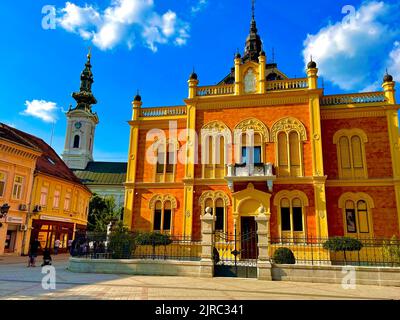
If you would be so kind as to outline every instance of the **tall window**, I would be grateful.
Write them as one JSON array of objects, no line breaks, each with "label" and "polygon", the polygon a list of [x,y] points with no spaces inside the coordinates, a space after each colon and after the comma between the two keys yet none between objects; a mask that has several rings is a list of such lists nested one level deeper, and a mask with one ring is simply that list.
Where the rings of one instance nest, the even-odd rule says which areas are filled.
[{"label": "tall window", "polygon": [[177,162],[177,148],[175,143],[170,142],[165,145],[159,146],[157,153],[156,176],[156,182],[173,182],[174,180],[175,169]]},{"label": "tall window", "polygon": [[367,203],[363,200],[355,202],[349,199],[346,203],[345,212],[347,233],[357,235],[370,235],[370,227]]},{"label": "tall window", "polygon": [[280,227],[279,231],[282,239],[293,239],[293,241],[304,241],[307,235],[306,230],[306,209],[305,209],[308,205],[308,201],[307,196],[303,192],[298,190],[292,191],[282,191],[278,192],[274,199],[274,203],[278,208],[279,215],[278,218]]},{"label": "tall window", "polygon": [[225,154],[226,144],[225,137],[219,134],[215,134],[206,137],[203,141],[205,144],[205,148],[201,149],[204,153],[203,158],[203,174],[204,178],[209,178],[213,179],[215,178],[219,179],[224,178],[225,174]]},{"label": "tall window", "polygon": [[59,208],[60,200],[61,191],[58,189],[57,188],[54,192],[53,204],[53,208],[59,209],[57,208]]},{"label": "tall window", "polygon": [[71,207],[71,192],[67,192],[65,196],[64,203],[64,209],[65,211],[69,211]]},{"label": "tall window", "polygon": [[48,191],[48,187],[46,186],[42,186],[41,189],[40,201],[40,205],[44,207],[45,206],[47,205]]},{"label": "tall window", "polygon": [[199,200],[200,206],[203,215],[205,212],[206,208],[211,208],[212,214],[216,218],[215,227],[215,231],[223,232],[227,230],[227,208],[230,204],[229,198],[224,192],[220,191],[207,191],[202,194]]},{"label": "tall window", "polygon": [[307,140],[306,128],[298,119],[290,117],[284,118],[276,122],[271,129],[272,140],[276,143],[276,162],[278,167],[277,170],[278,175],[282,177],[300,177],[304,175],[303,162],[303,142]]},{"label": "tall window", "polygon": [[172,206],[170,201],[168,201],[164,202],[164,205],[161,201],[157,201],[155,204],[154,210],[153,223],[153,230],[156,231],[169,233],[171,232],[172,220]]},{"label": "tall window", "polygon": [[6,180],[6,174],[4,172],[0,172],[0,197],[3,197],[5,192]]},{"label": "tall window", "polygon": [[366,159],[364,143],[367,142],[367,136],[361,129],[353,129],[349,130],[345,129],[337,132],[334,137],[334,142],[337,146],[339,177],[343,179],[354,179],[367,178],[367,174]]},{"label": "tall window", "polygon": [[80,146],[80,137],[79,135],[75,135],[74,138],[73,144],[73,148],[79,148]]},{"label": "tall window", "polygon": [[280,132],[278,135],[278,160],[279,176],[291,176],[295,177],[302,176],[302,163],[301,159],[302,149],[302,145],[300,141],[298,132],[293,131],[288,134],[284,132]]},{"label": "tall window", "polygon": [[16,200],[21,200],[22,196],[22,191],[24,179],[22,176],[18,176],[17,174],[14,179],[14,183],[13,187],[12,198]]},{"label": "tall window", "polygon": [[260,134],[255,132],[253,137],[251,137],[245,134],[242,135],[242,164],[258,164],[262,163],[263,159],[262,158],[262,138]]}]

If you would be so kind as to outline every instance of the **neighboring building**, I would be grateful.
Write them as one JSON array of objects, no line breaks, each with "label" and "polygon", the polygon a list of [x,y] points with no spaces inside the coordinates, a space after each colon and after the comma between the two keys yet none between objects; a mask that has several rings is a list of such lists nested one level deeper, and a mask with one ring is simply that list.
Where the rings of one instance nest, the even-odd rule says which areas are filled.
[{"label": "neighboring building", "polygon": [[89,52],[85,66],[81,74],[81,82],[80,91],[72,94],[72,96],[76,101],[76,105],[73,109],[71,106],[67,114],[67,129],[65,143],[65,148],[62,157],[65,162],[82,182],[89,187],[92,192],[102,196],[111,196],[115,198],[116,205],[122,208],[124,199],[124,188],[123,184],[126,180],[127,163],[113,162],[96,162],[93,158],[93,150],[95,134],[95,130],[99,120],[97,113],[93,112],[92,107],[97,101],[92,92],[93,76],[91,68],[91,55]]},{"label": "neighboring building", "polygon": [[[311,61],[308,65],[306,78],[289,79],[276,65],[268,64],[253,17],[243,58],[238,52],[234,60],[234,69],[218,85],[199,87],[197,74],[193,73],[188,81],[189,95],[183,106],[173,107],[142,108],[141,96],[136,96],[133,103],[127,176],[124,221],[133,230],[152,230],[200,238],[201,217],[209,206],[216,217],[215,230],[232,232],[235,224],[239,233],[251,232],[256,229],[255,216],[264,211],[270,215],[270,237],[298,239],[346,235],[378,238],[400,236],[400,136],[393,78],[389,74],[384,77],[383,92],[325,95],[324,89],[319,87],[317,63]],[[165,135],[147,135],[155,128],[163,129]],[[145,156],[148,151],[157,161],[151,163]],[[175,161],[186,156],[187,162]],[[207,156],[214,157],[218,161],[210,161]]]},{"label": "neighboring building", "polygon": [[0,255],[7,254],[13,254],[20,255],[22,251],[24,236],[26,230],[28,210],[30,204],[34,173],[37,159],[42,153],[40,149],[18,133],[18,131],[4,124],[0,123],[0,207],[4,205],[10,206],[7,216],[0,220]]},{"label": "neighboring building", "polygon": [[[28,154],[30,161],[14,157],[14,163],[10,162],[8,171],[4,171],[10,181],[14,180],[10,202],[14,211],[21,211],[8,216],[9,222],[17,223],[24,226],[18,229],[25,231],[21,241],[21,234],[11,235],[17,239],[15,246],[17,253],[28,254],[30,241],[37,237],[41,243],[42,248],[53,248],[55,239],[61,240],[60,252],[65,252],[69,240],[74,238],[75,234],[86,231],[88,212],[88,206],[91,195],[90,189],[84,186],[50,146],[41,139],[11,127],[1,124],[1,142],[13,139],[14,143],[24,146],[27,150],[14,151],[20,157]],[[13,159],[7,155],[2,156],[0,162],[2,164],[1,168],[7,168],[2,159]],[[12,183],[8,182],[6,195],[10,196]],[[12,150],[10,145],[7,150]]]}]

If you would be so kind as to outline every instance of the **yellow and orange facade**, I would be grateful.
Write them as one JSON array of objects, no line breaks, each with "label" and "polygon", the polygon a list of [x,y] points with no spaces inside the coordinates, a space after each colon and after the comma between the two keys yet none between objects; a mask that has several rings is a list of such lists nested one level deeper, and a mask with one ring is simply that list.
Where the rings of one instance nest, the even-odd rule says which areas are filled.
[{"label": "yellow and orange facade", "polygon": [[56,238],[61,241],[60,252],[66,251],[69,241],[74,239],[75,234],[86,230],[89,200],[91,196],[90,190],[82,184],[51,147],[41,139],[5,125],[1,123],[0,148],[1,152],[0,161],[0,172],[2,180],[0,187],[2,194],[0,205],[8,204],[10,209],[0,228],[0,254],[12,254],[16,255],[28,253],[30,242],[36,238],[40,241],[42,249],[47,248],[53,249]]},{"label": "yellow and orange facade", "polygon": [[377,238],[400,237],[400,138],[394,80],[389,74],[384,77],[382,91],[365,93],[326,95],[318,83],[318,70],[316,62],[310,60],[304,78],[289,79],[274,63],[270,63],[262,49],[256,26],[253,19],[244,55],[237,54],[234,59],[232,72],[215,86],[200,86],[197,74],[193,73],[188,81],[188,95],[183,106],[144,108],[139,94],[133,101],[133,114],[130,123],[130,139],[125,199],[124,223],[133,230],[156,231],[196,238],[201,236],[201,218],[208,206],[216,217],[215,230],[226,232],[246,232],[254,230],[256,216],[263,210],[270,216],[269,233],[271,238],[303,239],[342,236]]}]

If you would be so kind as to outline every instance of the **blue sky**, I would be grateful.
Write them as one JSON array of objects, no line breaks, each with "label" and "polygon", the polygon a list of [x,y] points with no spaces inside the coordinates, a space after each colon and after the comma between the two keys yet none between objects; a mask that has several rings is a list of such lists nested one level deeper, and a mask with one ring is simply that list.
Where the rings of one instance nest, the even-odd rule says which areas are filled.
[{"label": "blue sky", "polygon": [[[88,0],[54,1],[30,0],[15,1],[1,0],[0,5],[0,26],[3,31],[0,52],[0,121],[36,135],[50,143],[52,122],[55,118],[55,128],[53,146],[59,154],[63,150],[66,121],[63,111],[75,102],[70,94],[79,89],[79,78],[85,62],[88,47],[92,46],[92,59],[94,78],[93,91],[99,103],[93,107],[100,119],[95,140],[95,161],[126,161],[129,138],[129,127],[127,123],[131,116],[131,101],[139,88],[145,107],[156,106],[182,105],[187,95],[187,79],[194,66],[202,85],[215,84],[228,73],[233,64],[233,55],[238,48],[243,53],[244,42],[249,30],[251,0]],[[375,90],[379,90],[384,71],[387,67],[396,79],[400,79],[400,9],[398,1],[283,1],[257,0],[256,5],[256,21],[269,60],[273,47],[279,68],[290,77],[303,77],[305,62],[311,53],[317,62],[324,79],[326,94]],[[42,8],[52,4],[56,10],[56,29],[44,29],[42,25]],[[354,19],[345,24],[342,20],[349,12]],[[347,5],[352,5],[356,11],[350,9],[342,10]]]}]

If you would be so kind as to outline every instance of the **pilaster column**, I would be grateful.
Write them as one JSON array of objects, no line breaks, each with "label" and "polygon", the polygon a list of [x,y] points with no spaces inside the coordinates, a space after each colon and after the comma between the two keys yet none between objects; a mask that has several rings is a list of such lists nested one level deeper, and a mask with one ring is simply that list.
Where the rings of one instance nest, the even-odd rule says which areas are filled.
[{"label": "pilaster column", "polygon": [[235,68],[235,95],[240,95],[242,90],[241,91],[242,83],[242,79],[240,67],[241,65],[241,57],[239,53],[237,54],[236,54],[234,62]]},{"label": "pilaster column", "polygon": [[272,280],[272,273],[271,275],[272,268],[270,260],[269,251],[269,242],[270,224],[269,226],[270,220],[270,213],[265,213],[265,208],[261,207],[259,211],[259,215],[255,219],[257,224],[258,246],[259,253],[258,254],[257,269],[258,275],[258,279],[263,280]]},{"label": "pilaster column", "polygon": [[260,94],[264,94],[266,91],[266,58],[265,53],[266,52],[262,51],[259,57],[259,92]]},{"label": "pilaster column", "polygon": [[140,110],[142,105],[141,98],[138,94],[134,100],[132,104],[133,109],[132,118],[132,122],[130,122],[130,134],[129,153],[128,157],[127,178],[125,188],[124,213],[123,219],[124,225],[126,225],[130,230],[134,230],[133,221],[134,208],[135,192],[135,186],[137,166],[139,135],[139,126],[138,121],[140,114]]},{"label": "pilaster column", "polygon": [[201,260],[200,265],[200,273],[201,277],[205,277],[208,278],[213,277],[214,273],[214,266],[213,255],[214,241],[213,237],[214,229],[214,225],[216,220],[215,216],[212,216],[211,212],[211,208],[206,208],[206,212],[201,218],[202,245]]}]

